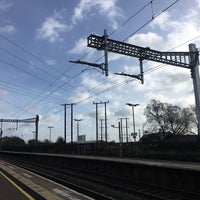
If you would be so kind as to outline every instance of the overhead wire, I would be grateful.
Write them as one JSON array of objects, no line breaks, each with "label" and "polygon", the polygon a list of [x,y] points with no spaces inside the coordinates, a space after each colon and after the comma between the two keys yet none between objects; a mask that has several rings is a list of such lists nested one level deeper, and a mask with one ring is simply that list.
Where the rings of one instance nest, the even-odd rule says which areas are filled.
[{"label": "overhead wire", "polygon": [[[180,0],[177,0],[164,9],[158,14],[154,16],[153,13],[152,7],[151,8],[152,16],[153,17],[149,20],[135,31],[123,40],[124,41],[125,41],[129,38],[135,34],[143,28],[153,20],[158,17],[167,10],[177,3]],[[151,4],[152,5],[152,2],[154,1],[150,1],[137,12],[136,12],[138,15],[139,11],[140,11],[145,8],[149,5]],[[124,25],[131,19],[137,15],[133,14],[131,17],[126,20],[123,24]],[[94,62],[97,62],[103,58],[105,56],[103,56],[99,58]],[[118,29],[122,27],[120,24],[119,28],[115,29],[118,30],[120,30]],[[113,31],[112,34],[116,32],[117,31]],[[98,85],[99,86],[95,86],[95,88],[100,86]],[[105,84],[104,82],[103,84]]]},{"label": "overhead wire", "polygon": [[[69,81],[73,80],[74,78],[81,74],[80,72],[78,75],[73,77],[73,78],[68,81],[67,82],[67,83],[62,84],[61,86],[57,87],[58,88],[54,90],[51,94],[56,91],[63,87],[65,84],[69,83]],[[137,14],[133,15],[128,19],[127,19],[126,23],[124,23],[119,27],[117,28],[119,29],[123,26],[135,16]],[[139,11],[145,8],[145,7],[151,3],[152,5],[152,1],[151,1],[147,4],[141,9],[137,12],[137,13],[141,12]],[[142,28],[148,24],[149,23],[151,22],[149,20],[148,23],[147,23],[140,28]],[[114,34],[114,30],[113,32],[109,35]],[[141,30],[142,29],[138,29],[137,31]],[[43,99],[38,102],[40,102],[44,99],[43,97]],[[117,31],[116,29],[115,33]],[[22,50],[24,50],[23,47]],[[26,49],[25,52],[27,52]],[[53,81],[52,85],[54,83]],[[31,53],[30,55],[32,55]],[[33,57],[35,57],[34,55]],[[135,32],[134,33],[135,35]],[[18,45],[17,46],[18,48]]]},{"label": "overhead wire", "polygon": [[[123,26],[127,23],[134,17],[138,14],[149,5],[151,5],[151,8],[152,18],[145,23],[141,26],[135,31],[125,38],[123,41],[126,41],[131,37],[142,29],[150,23],[156,18],[158,17],[167,10],[176,4],[179,0],[177,0],[175,1],[164,9],[159,13],[156,15],[154,15],[153,10],[153,1],[151,1],[146,4],[134,14],[130,17],[115,30],[109,34],[109,36],[113,34],[117,31]],[[105,56],[103,56],[101,57],[95,61],[95,63],[97,62]],[[98,94],[94,94],[96,95],[102,93],[100,92],[96,93]],[[80,102],[84,101],[85,100],[81,100]],[[105,92],[106,90],[107,89],[103,90]],[[86,100],[89,98],[90,98],[89,96]],[[98,86],[97,86],[95,87],[100,87]],[[115,86],[112,87],[115,88]],[[127,82],[126,80],[125,82]],[[120,84],[119,85],[120,87]]]},{"label": "overhead wire", "polygon": [[13,68],[23,72],[33,77],[43,81],[45,82],[49,82],[43,78],[39,77],[40,76],[34,75],[34,74],[27,71],[21,68],[17,67],[17,66],[10,63],[2,59],[0,59],[0,63],[1,62]]},{"label": "overhead wire", "polygon": [[[41,63],[45,64],[50,67],[52,67],[52,66],[47,64],[47,63],[40,59],[40,58],[29,51],[28,51],[19,45],[9,39],[1,34],[0,33],[0,37],[1,37],[21,50],[29,55],[30,55],[41,62]],[[124,25],[140,12],[142,10],[146,7],[151,3],[151,1],[144,6],[137,12],[133,15],[120,26],[122,27]],[[54,81],[49,85],[53,85],[57,80],[70,70],[70,68],[63,73],[61,71],[61,76],[60,76]],[[55,89],[54,91],[56,91],[61,88],[65,85],[67,84],[65,83]],[[50,87],[48,87],[46,88],[40,93],[38,94],[40,95]],[[46,98],[41,98],[43,99],[38,102],[43,102],[41,101],[45,99]],[[88,53],[83,56],[82,57],[82,58],[86,56]],[[12,54],[13,56],[17,57],[16,56]],[[7,53],[11,53],[7,51]],[[69,81],[66,82],[69,83]],[[119,26],[118,29],[120,28]],[[49,96],[48,94],[47,97]],[[19,58],[18,56],[17,58]],[[22,61],[24,61],[23,59]],[[72,69],[72,66],[71,67]],[[73,78],[74,80],[74,77]]]},{"label": "overhead wire", "polygon": [[10,55],[18,59],[24,63],[29,65],[42,72],[45,74],[46,74],[51,77],[56,78],[55,76],[48,72],[47,72],[41,68],[30,62],[18,56],[7,50],[0,47],[0,50],[8,54],[9,55]]}]

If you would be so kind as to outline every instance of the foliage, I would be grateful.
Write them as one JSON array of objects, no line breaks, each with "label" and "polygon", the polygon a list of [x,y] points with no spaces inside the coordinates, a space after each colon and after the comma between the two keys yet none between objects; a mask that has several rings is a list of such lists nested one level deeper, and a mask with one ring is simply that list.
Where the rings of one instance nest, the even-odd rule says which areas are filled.
[{"label": "foliage", "polygon": [[18,137],[14,136],[12,137],[3,137],[2,142],[2,148],[8,148],[12,147],[13,148],[20,147],[24,147],[25,145],[25,144],[24,140]]},{"label": "foliage", "polygon": [[193,132],[193,128],[195,127],[196,117],[195,110],[193,106],[186,108],[181,108],[178,106],[166,103],[163,103],[158,100],[152,99],[148,105],[147,106],[144,113],[146,115],[147,121],[148,124],[151,130],[156,130],[160,129],[161,132],[170,132],[176,135],[183,135],[190,132]]},{"label": "foliage", "polygon": [[56,143],[60,144],[65,143],[64,139],[62,137],[58,137],[56,141]]}]

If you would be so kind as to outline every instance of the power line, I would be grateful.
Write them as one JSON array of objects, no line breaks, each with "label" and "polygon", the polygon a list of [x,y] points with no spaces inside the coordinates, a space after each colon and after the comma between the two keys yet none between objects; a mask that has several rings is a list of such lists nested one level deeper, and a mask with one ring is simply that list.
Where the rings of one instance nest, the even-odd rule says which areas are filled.
[{"label": "power line", "polygon": [[[0,35],[1,37],[6,40],[10,43],[12,44],[24,52],[30,55],[44,64],[48,65],[49,67],[53,67],[49,65],[38,57],[33,54],[30,52],[26,50],[22,47],[9,39],[1,34]],[[129,21],[135,16],[148,5],[152,2],[150,2],[147,4],[137,12],[133,15],[126,21],[119,27],[121,27],[127,23]],[[66,84],[66,83],[62,85],[55,90],[53,91],[56,91],[61,88],[64,87],[62,86]],[[59,78],[60,80],[61,75],[60,77],[58,77],[55,81],[51,83],[51,85],[55,83]],[[66,70],[63,74],[61,71],[62,75],[63,75],[70,69]],[[83,56],[81,57],[85,57],[88,53]],[[13,53],[12,55],[14,56]],[[19,58],[18,56],[17,58]],[[44,89],[43,91],[45,91]],[[48,94],[47,96],[49,96]],[[40,94],[41,96],[41,93]],[[40,101],[41,103],[41,100]]]},{"label": "power line", "polygon": [[6,61],[2,59],[0,59],[1,62],[5,64],[10,66],[11,67],[23,72],[31,76],[41,80],[45,82],[49,82],[48,81],[42,78],[31,73],[27,71],[12,64],[7,62],[8,61]]},{"label": "power line", "polygon": [[108,35],[110,36],[112,35],[119,30],[131,20],[135,17],[143,10],[148,6],[151,4],[152,4],[153,1],[152,0],[146,4],[132,15],[125,21],[114,30]]},{"label": "power line", "polygon": [[[73,78],[68,81],[68,82],[63,84],[60,86],[56,88],[57,89],[52,92],[54,92],[58,90],[64,86],[65,85],[69,83],[69,81],[73,80],[74,76]],[[81,74],[80,72],[76,77]],[[148,4],[151,3],[150,1]],[[122,24],[121,28],[123,26]],[[54,81],[53,84],[55,83]],[[47,97],[49,96],[48,94]],[[112,32],[112,34],[113,34],[113,33]],[[64,73],[63,72],[63,74],[64,74]],[[44,98],[43,97],[43,99],[44,99]],[[41,100],[40,101],[41,103]]]},{"label": "power line", "polygon": [[0,37],[7,41],[22,51],[29,55],[33,57],[42,63],[53,69],[57,72],[61,73],[62,75],[62,72],[58,70],[58,69],[53,66],[48,64],[48,63],[44,61],[40,58],[29,51],[22,47],[18,44],[15,42],[14,42],[6,37],[4,35],[0,34]]},{"label": "power line", "polygon": [[181,0],[177,0],[171,4],[167,7],[161,11],[161,12],[154,16],[152,14],[152,18],[145,23],[135,31],[126,37],[123,41],[123,42],[128,40],[128,39],[134,35],[142,29],[151,22],[162,14],[178,2]]},{"label": "power line", "polygon": [[1,50],[10,55],[16,58],[29,65],[42,72],[48,75],[49,76],[54,77],[52,78],[57,78],[55,76],[47,72],[41,68],[24,59],[12,53],[11,52],[4,49],[0,47],[0,51]]}]

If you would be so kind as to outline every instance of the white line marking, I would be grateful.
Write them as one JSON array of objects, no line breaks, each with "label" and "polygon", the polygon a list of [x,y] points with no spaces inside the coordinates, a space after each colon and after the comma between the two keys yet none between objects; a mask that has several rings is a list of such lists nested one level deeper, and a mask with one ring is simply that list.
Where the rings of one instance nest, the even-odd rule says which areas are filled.
[{"label": "white line marking", "polygon": [[56,189],[52,189],[53,192],[60,195],[64,197],[66,197],[72,200],[81,200],[75,197],[70,195],[67,191],[68,190],[62,190],[58,189],[54,188]]},{"label": "white line marking", "polygon": [[21,174],[28,178],[32,178],[33,177],[29,174],[27,173],[23,173]]}]

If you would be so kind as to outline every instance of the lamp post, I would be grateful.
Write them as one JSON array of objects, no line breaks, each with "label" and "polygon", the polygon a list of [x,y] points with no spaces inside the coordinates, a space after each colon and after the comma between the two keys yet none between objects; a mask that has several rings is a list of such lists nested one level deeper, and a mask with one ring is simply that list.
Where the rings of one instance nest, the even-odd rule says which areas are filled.
[{"label": "lamp post", "polygon": [[0,132],[0,150],[2,151],[3,137],[3,131],[1,127]]},{"label": "lamp post", "polygon": [[84,119],[75,119],[73,120],[77,122],[77,141],[78,143],[79,131],[79,122],[83,120]]},{"label": "lamp post", "polygon": [[49,130],[50,128],[49,136],[49,140],[51,143],[51,129],[54,127],[52,126],[48,126]]},{"label": "lamp post", "polygon": [[116,125],[111,125],[111,127],[116,128],[118,128],[119,132],[119,156],[122,157],[122,152],[123,154],[122,149],[122,140],[121,127],[122,126],[121,122],[118,122],[118,127],[114,126]]},{"label": "lamp post", "polygon": [[135,125],[134,112],[134,107],[138,106],[139,104],[126,103],[128,104],[125,104],[132,107],[133,123],[133,134],[135,134]]}]

